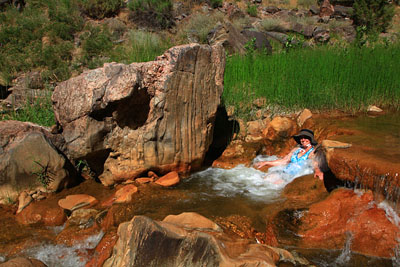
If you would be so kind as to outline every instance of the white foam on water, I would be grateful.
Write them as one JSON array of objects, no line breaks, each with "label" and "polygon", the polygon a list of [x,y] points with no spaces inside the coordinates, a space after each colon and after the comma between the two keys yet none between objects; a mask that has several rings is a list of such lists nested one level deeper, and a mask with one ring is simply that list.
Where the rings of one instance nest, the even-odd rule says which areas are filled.
[{"label": "white foam on water", "polygon": [[[267,202],[274,201],[278,198],[281,190],[289,183],[297,177],[312,173],[313,171],[311,164],[306,164],[297,175],[291,176],[283,172],[285,165],[281,166],[271,167],[267,173],[261,171],[252,167],[246,167],[243,165],[239,165],[231,169],[209,168],[203,171],[195,173],[190,177],[199,179],[211,189],[209,192],[204,192],[204,195],[215,196],[233,197],[236,196],[244,196],[254,200]],[[259,156],[254,159],[254,162],[277,159],[277,156],[267,157]]]},{"label": "white foam on water", "polygon": [[56,234],[57,235],[65,228],[66,224],[65,222],[63,225],[59,226],[48,226],[47,229],[49,229],[53,231],[55,235]]},{"label": "white foam on water", "polygon": [[46,265],[50,267],[55,266],[66,266],[81,267],[85,266],[86,262],[82,256],[87,255],[87,250],[95,248],[100,241],[104,234],[101,230],[98,234],[91,236],[85,240],[71,247],[63,245],[47,244],[43,244],[39,246],[31,248],[25,251],[28,256],[39,260],[46,264]]},{"label": "white foam on water", "polygon": [[[399,267],[400,265],[400,244],[399,244],[395,247],[394,252],[394,256],[392,258],[392,265],[395,267]],[[399,242],[400,243],[398,239],[397,242]]]},{"label": "white foam on water", "polygon": [[383,201],[378,204],[378,208],[384,210],[387,218],[390,222],[398,227],[400,227],[400,218],[398,214],[396,212],[390,205],[387,201]]},{"label": "white foam on water", "polygon": [[351,245],[353,238],[353,236],[351,232],[346,232],[346,236],[347,236],[345,245],[341,253],[337,259],[336,259],[335,263],[340,265],[344,265],[350,261],[351,257]]}]

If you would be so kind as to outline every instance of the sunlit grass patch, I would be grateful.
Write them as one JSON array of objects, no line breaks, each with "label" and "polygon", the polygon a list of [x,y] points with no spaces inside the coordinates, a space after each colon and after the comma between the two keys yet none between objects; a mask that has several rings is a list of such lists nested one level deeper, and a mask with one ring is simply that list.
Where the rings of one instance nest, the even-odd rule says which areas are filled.
[{"label": "sunlit grass patch", "polygon": [[309,108],[318,110],[337,109],[348,111],[355,111],[364,110],[370,104],[390,107],[400,109],[400,51],[400,45],[387,46],[379,46],[372,48],[365,47],[361,48],[350,47],[344,48],[333,48],[323,47],[315,49],[294,49],[286,53],[274,54],[270,56],[265,55],[249,56],[232,56],[227,59],[223,99],[226,105],[235,105],[240,112],[244,113],[242,102],[251,103],[255,98],[263,97],[267,98],[267,106],[280,106],[285,109],[297,110],[303,108]]}]

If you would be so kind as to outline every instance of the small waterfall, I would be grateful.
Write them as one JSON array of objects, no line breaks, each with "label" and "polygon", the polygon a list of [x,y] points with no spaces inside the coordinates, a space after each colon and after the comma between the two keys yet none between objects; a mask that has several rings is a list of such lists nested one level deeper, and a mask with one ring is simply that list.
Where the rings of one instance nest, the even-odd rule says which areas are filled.
[{"label": "small waterfall", "polygon": [[344,247],[341,253],[337,259],[335,260],[335,264],[340,265],[338,266],[345,265],[350,261],[351,257],[351,245],[353,238],[353,236],[351,232],[346,232],[346,242]]},{"label": "small waterfall", "polygon": [[399,243],[394,250],[394,256],[392,258],[392,265],[395,267],[400,267],[400,240],[398,240]]}]

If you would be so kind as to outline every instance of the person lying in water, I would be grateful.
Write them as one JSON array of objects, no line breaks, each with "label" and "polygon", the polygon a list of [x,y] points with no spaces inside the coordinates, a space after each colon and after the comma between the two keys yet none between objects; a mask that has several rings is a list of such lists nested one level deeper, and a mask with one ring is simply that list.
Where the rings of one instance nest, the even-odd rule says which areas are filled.
[{"label": "person lying in water", "polygon": [[[261,168],[265,166],[279,166],[287,164],[287,166],[280,172],[271,172],[266,175],[266,179],[267,179],[276,184],[280,184],[284,182],[285,177],[296,177],[301,171],[303,167],[307,164],[307,160],[314,158],[315,152],[316,147],[318,143],[315,140],[313,131],[306,129],[302,129],[298,134],[293,136],[294,140],[299,144],[299,146],[290,151],[291,152],[281,159],[276,160],[272,161],[261,161],[254,164],[255,168]],[[318,162],[313,162],[314,173],[314,177],[323,180],[323,173],[318,166]]]}]

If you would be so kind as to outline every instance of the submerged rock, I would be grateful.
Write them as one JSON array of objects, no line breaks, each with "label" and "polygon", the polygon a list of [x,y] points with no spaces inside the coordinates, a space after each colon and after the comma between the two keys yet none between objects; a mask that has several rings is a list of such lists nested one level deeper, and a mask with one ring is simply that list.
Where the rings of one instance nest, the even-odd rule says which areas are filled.
[{"label": "submerged rock", "polygon": [[223,89],[223,80],[225,61],[225,55],[222,46],[212,46],[191,44],[171,48],[155,61],[143,63],[133,63],[129,65],[113,63],[105,64],[103,68],[89,71],[58,85],[52,96],[56,118],[62,129],[62,134],[65,138],[69,156],[73,158],[86,159],[90,166],[99,176],[101,182],[105,185],[137,177],[151,169],[163,174],[171,171],[186,172],[199,168],[212,141],[213,125]]},{"label": "submerged rock", "polygon": [[25,208],[19,213],[17,214],[16,219],[19,223],[24,225],[37,224],[42,224],[46,226],[58,226],[63,224],[66,220],[66,216],[62,208],[61,208],[53,201],[49,201],[46,200],[37,202],[37,201],[33,202]]}]

